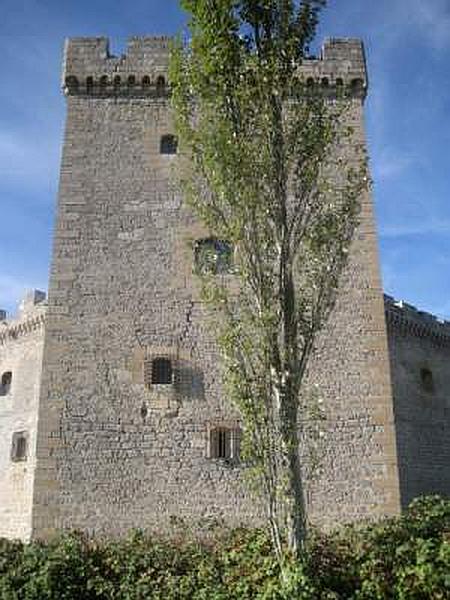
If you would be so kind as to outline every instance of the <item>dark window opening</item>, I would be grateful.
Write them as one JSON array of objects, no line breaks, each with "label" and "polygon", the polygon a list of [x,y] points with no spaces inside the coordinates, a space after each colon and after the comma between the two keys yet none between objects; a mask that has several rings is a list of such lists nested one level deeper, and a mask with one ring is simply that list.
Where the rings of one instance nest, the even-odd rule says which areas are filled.
[{"label": "dark window opening", "polygon": [[351,87],[353,91],[359,91],[363,89],[363,87],[364,83],[362,79],[356,78],[358,79],[353,79],[351,82]]},{"label": "dark window opening", "polygon": [[160,144],[160,154],[176,154],[177,152],[178,142],[176,136],[168,134],[161,137]]},{"label": "dark window opening", "polygon": [[313,87],[315,84],[314,78],[310,77],[306,79],[306,85],[309,87]]},{"label": "dark window opening", "polygon": [[433,392],[434,390],[434,380],[432,371],[426,368],[422,368],[420,372],[422,387],[425,391],[429,392]]},{"label": "dark window opening", "polygon": [[92,92],[94,85],[94,81],[92,76],[90,76],[86,78],[86,89],[88,93]]},{"label": "dark window opening", "polygon": [[133,87],[136,83],[136,77],[134,75],[130,75],[127,80],[128,85],[129,87]]},{"label": "dark window opening", "polygon": [[0,396],[4,396],[8,394],[10,392],[12,381],[12,372],[10,371],[6,371],[8,372],[4,372],[1,378],[0,387]]},{"label": "dark window opening", "polygon": [[157,80],[156,81],[156,90],[158,95],[163,95],[165,91],[166,83],[164,76],[158,76]]},{"label": "dark window opening", "polygon": [[167,385],[172,384],[173,376],[172,364],[170,359],[166,358],[157,358],[152,360],[151,379],[151,383],[154,385]]},{"label": "dark window opening", "polygon": [[239,460],[240,450],[240,429],[227,427],[218,427],[210,430],[210,458],[229,460]]},{"label": "dark window opening", "polygon": [[341,87],[344,85],[343,79],[341,78],[336,78],[336,86]]},{"label": "dark window opening", "polygon": [[324,87],[328,87],[329,85],[329,79],[325,77],[321,79],[321,85]]},{"label": "dark window opening", "polygon": [[77,90],[79,85],[78,80],[75,76],[68,76],[65,81],[66,86],[70,89]]},{"label": "dark window opening", "polygon": [[108,83],[108,77],[106,75],[102,75],[100,79],[100,87],[104,88],[107,87]]},{"label": "dark window opening", "polygon": [[121,84],[121,77],[118,75],[116,75],[113,80],[114,87],[118,88]]},{"label": "dark window opening", "polygon": [[11,452],[11,461],[22,461],[26,460],[27,456],[27,435],[25,431],[13,433]]},{"label": "dark window opening", "polygon": [[231,272],[233,265],[233,249],[231,244],[227,241],[214,238],[208,238],[195,241],[194,251],[195,271],[200,274],[225,274]]},{"label": "dark window opening", "polygon": [[143,88],[147,88],[150,87],[150,82],[151,84],[150,77],[148,76],[144,76],[142,79],[142,86]]}]

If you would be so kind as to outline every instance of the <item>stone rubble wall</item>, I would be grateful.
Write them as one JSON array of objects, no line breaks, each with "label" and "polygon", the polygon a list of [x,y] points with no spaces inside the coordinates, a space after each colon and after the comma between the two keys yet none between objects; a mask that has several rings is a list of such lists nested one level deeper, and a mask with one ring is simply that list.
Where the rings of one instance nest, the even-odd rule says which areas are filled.
[{"label": "stone rubble wall", "polygon": [[[260,523],[263,515],[262,504],[249,493],[244,465],[209,458],[209,431],[218,425],[239,426],[239,416],[226,400],[220,382],[220,359],[193,272],[192,241],[208,235],[185,208],[173,182],[178,158],[159,154],[160,137],[174,132],[165,91],[157,94],[156,80],[167,67],[167,39],[133,38],[125,57],[110,58],[106,38],[76,39],[67,42],[63,80],[68,105],[51,276],[39,415],[36,474],[33,505],[33,536],[44,537],[61,527],[79,528],[92,533],[122,534],[132,527],[168,530],[174,520],[183,519],[193,527],[223,519],[230,525]],[[362,221],[334,316],[320,341],[310,384],[318,384],[328,416],[324,434],[322,472],[308,492],[313,520],[331,526],[337,522],[394,513],[399,510],[398,484],[386,336],[371,199],[365,196]],[[327,41],[321,59],[305,62],[305,74],[325,86],[339,77],[359,81],[353,95],[351,120],[364,141],[362,104],[367,82],[362,44],[355,40]],[[157,355],[174,359],[175,383],[164,390],[144,384],[144,362]],[[122,85],[127,73],[135,76],[133,86]],[[114,86],[114,74],[121,74],[120,85]],[[151,86],[141,85],[144,76],[150,77]]]},{"label": "stone rubble wall", "polygon": [[[415,497],[423,494],[438,493],[450,496],[450,323],[417,309],[413,306],[385,295],[385,305],[392,379],[401,498],[404,508]],[[422,371],[431,373],[431,381],[427,383],[422,380]]]}]

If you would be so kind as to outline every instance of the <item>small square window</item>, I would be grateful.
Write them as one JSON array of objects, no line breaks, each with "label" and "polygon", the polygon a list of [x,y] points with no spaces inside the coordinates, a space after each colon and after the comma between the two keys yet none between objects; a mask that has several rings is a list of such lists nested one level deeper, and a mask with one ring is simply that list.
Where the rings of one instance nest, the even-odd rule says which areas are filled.
[{"label": "small square window", "polygon": [[208,274],[215,275],[231,273],[233,269],[233,246],[227,241],[214,238],[206,238],[197,240],[194,245],[194,255],[195,271],[199,274],[205,275]]},{"label": "small square window", "polygon": [[15,462],[24,461],[27,459],[28,434],[24,431],[19,432],[14,432],[13,434],[11,452],[11,460]]},{"label": "small square window", "polygon": [[162,136],[160,142],[160,154],[172,155],[177,153],[178,142],[176,136],[169,134]]}]

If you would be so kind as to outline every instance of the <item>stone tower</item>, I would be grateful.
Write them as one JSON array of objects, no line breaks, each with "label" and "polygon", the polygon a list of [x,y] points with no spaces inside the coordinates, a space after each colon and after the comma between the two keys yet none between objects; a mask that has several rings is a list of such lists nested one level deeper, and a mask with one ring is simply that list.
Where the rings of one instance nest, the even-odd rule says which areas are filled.
[{"label": "stone tower", "polygon": [[[187,211],[171,180],[177,159],[167,95],[168,38],[131,38],[125,56],[111,57],[106,38],[75,38],[66,42],[63,83],[68,104],[49,295],[38,425],[32,524],[34,536],[46,536],[56,528],[70,527],[119,535],[131,527],[167,528],[173,516],[195,523],[204,518],[224,518],[229,524],[260,521],[262,508],[249,494],[237,456],[240,420],[220,388],[220,362],[193,272],[193,253],[188,241],[205,239],[208,235]],[[400,506],[386,335],[371,198],[363,198],[363,216],[335,312],[318,346],[316,364],[310,375],[325,396],[326,416],[322,476],[308,488],[311,517],[326,524],[397,512]],[[318,85],[347,86],[352,90],[352,122],[363,141],[363,105],[367,84],[363,46],[358,40],[327,40],[319,59],[304,62],[305,76]]]}]

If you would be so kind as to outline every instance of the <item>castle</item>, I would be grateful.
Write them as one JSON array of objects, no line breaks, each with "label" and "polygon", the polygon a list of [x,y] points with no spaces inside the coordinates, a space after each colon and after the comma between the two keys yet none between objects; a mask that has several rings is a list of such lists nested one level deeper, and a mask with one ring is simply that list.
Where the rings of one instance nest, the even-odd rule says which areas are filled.
[{"label": "castle", "polygon": [[[219,518],[231,525],[261,523],[263,508],[247,489],[244,464],[239,461],[240,416],[222,394],[219,357],[194,273],[195,249],[205,244],[219,256],[229,251],[209,235],[188,210],[170,178],[177,161],[177,147],[167,100],[168,38],[131,38],[125,56],[110,56],[106,38],[75,38],[66,42],[63,75],[67,114],[48,303],[43,292],[33,291],[23,301],[16,319],[10,320],[0,311],[0,537],[45,537],[62,528],[78,528],[93,533],[121,534],[133,527],[166,530],[174,517],[196,522]],[[364,195],[362,217],[332,317],[320,337],[307,383],[320,390],[325,409],[320,473],[306,485],[310,518],[324,525],[396,513],[416,495],[432,492],[450,494],[450,368],[450,325],[382,294],[371,195]],[[330,39],[325,44],[320,58],[306,61],[301,67],[308,82],[332,90],[345,85],[351,95],[351,122],[363,142],[363,103],[368,88],[363,43],[352,39]]]}]

